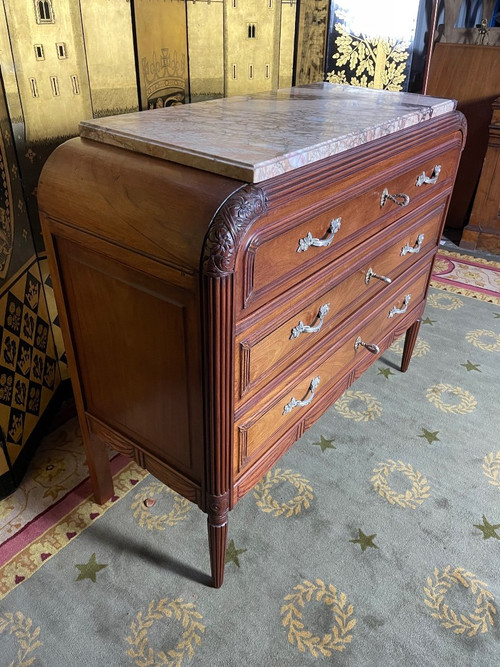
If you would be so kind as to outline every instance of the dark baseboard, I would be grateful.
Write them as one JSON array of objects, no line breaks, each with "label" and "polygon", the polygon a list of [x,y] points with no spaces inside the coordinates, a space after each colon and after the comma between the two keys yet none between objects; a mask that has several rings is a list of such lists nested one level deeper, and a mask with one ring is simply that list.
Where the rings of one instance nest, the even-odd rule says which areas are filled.
[{"label": "dark baseboard", "polygon": [[46,435],[57,428],[69,419],[76,415],[76,410],[73,399],[70,380],[64,380],[59,386],[47,408],[44,412],[14,463],[9,471],[0,476],[0,500],[8,496],[18,488],[41,441]]}]

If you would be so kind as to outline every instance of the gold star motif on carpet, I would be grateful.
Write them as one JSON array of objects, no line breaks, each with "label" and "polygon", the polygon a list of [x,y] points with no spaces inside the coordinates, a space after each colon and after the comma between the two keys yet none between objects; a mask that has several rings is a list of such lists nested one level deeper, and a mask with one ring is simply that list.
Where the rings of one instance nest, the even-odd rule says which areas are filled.
[{"label": "gold star motif on carpet", "polygon": [[321,438],[320,442],[311,443],[315,446],[320,446],[323,454],[327,449],[336,449],[336,447],[331,443],[333,443],[333,439],[328,440],[322,435],[319,437]]},{"label": "gold star motif on carpet", "polygon": [[247,551],[247,549],[236,549],[234,542],[234,540],[231,540],[226,550],[225,560],[225,564],[230,562],[234,562],[239,568],[240,566],[238,556],[243,553]]},{"label": "gold star motif on carpet", "polygon": [[475,371],[482,372],[479,368],[480,364],[474,364],[469,360],[468,359],[466,363],[461,364],[461,366],[465,367],[467,371]]},{"label": "gold star motif on carpet", "polygon": [[440,441],[440,440],[437,436],[438,432],[440,431],[431,432],[424,428],[422,428],[423,434],[418,435],[418,437],[422,438],[426,438],[429,444],[431,444],[435,441]]},{"label": "gold star motif on carpet", "polygon": [[366,547],[378,548],[378,546],[373,543],[373,540],[376,536],[376,534],[369,535],[365,535],[361,529],[358,529],[358,538],[349,540],[352,543],[359,543],[363,552],[368,548]]},{"label": "gold star motif on carpet", "polygon": [[500,540],[500,536],[495,532],[500,528],[500,524],[493,525],[489,523],[484,514],[482,518],[483,520],[483,525],[473,525],[477,528],[482,531],[483,535],[483,539],[488,539],[492,537]]},{"label": "gold star motif on carpet", "polygon": [[428,317],[424,319],[422,319],[422,324],[427,324],[432,326],[436,321],[434,320],[432,320]]},{"label": "gold star motif on carpet", "polygon": [[378,369],[379,374],[384,376],[387,379],[389,379],[390,375],[395,375],[391,370],[389,367],[384,368],[380,367]]},{"label": "gold star motif on carpet", "polygon": [[96,561],[96,555],[94,552],[86,564],[78,564],[74,565],[81,571],[76,580],[77,581],[87,579],[91,579],[95,584],[96,580],[96,573],[108,566],[105,564],[98,564]]}]

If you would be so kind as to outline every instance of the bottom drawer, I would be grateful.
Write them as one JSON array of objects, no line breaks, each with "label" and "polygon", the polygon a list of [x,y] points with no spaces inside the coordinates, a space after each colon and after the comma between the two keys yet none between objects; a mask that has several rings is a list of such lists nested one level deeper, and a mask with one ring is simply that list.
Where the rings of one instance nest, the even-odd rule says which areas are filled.
[{"label": "bottom drawer", "polygon": [[378,352],[377,343],[392,329],[397,326],[398,318],[409,312],[420,304],[425,295],[428,279],[428,266],[388,298],[377,300],[375,312],[370,316],[354,321],[334,343],[329,342],[320,352],[320,356],[312,366],[306,377],[301,373],[302,378],[288,378],[264,400],[260,404],[253,412],[242,417],[236,424],[235,441],[237,449],[236,460],[237,464],[236,475],[266,452],[285,431],[294,427],[296,423],[304,417],[310,407],[320,401],[329,388],[367,357],[377,358]]}]

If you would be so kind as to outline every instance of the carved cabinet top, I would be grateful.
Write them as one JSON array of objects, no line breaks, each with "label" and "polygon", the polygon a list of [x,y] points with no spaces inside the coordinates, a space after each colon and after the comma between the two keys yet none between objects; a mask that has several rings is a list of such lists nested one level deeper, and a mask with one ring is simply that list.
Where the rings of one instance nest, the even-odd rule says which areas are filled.
[{"label": "carved cabinet top", "polygon": [[252,95],[225,98],[86,121],[79,124],[82,137],[168,160],[248,182],[257,183],[355,147],[451,111],[455,108],[455,101],[408,93],[384,91],[325,83],[319,83]]}]

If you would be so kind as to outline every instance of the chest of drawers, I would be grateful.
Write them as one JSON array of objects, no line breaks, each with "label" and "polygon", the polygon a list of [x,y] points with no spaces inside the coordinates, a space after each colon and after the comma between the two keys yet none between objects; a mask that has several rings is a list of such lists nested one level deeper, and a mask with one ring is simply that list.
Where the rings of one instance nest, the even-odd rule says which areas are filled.
[{"label": "chest of drawers", "polygon": [[[407,369],[418,332],[430,276],[464,140],[464,118],[445,101],[342,88],[340,102],[338,89],[327,84],[288,91],[275,97],[199,104],[163,116],[138,114],[82,124],[82,136],[59,147],[46,164],[39,185],[39,202],[44,234],[91,478],[97,502],[105,502],[113,493],[106,446],[129,455],[159,479],[207,512],[213,586],[222,585],[229,511],[301,435],[398,336],[406,332],[402,370]],[[213,148],[213,129],[191,127],[200,144],[187,150],[163,134],[174,114],[196,114],[199,122],[233,109],[233,133],[242,132],[241,110],[254,99],[266,99],[265,121],[276,112],[276,101],[294,103],[289,114],[301,115],[295,101],[308,100],[307,114],[318,133],[301,152],[286,145],[287,130],[265,126],[260,139],[266,159],[248,164]],[[379,113],[386,98],[396,105],[389,120],[374,125],[348,117],[339,133],[327,121],[359,98],[362,112]],[[260,147],[247,140],[247,153],[258,153]],[[279,142],[272,160],[264,150]],[[232,142],[226,123],[221,141]],[[310,117],[316,103],[324,118]],[[141,120],[134,133],[124,125]]]}]

